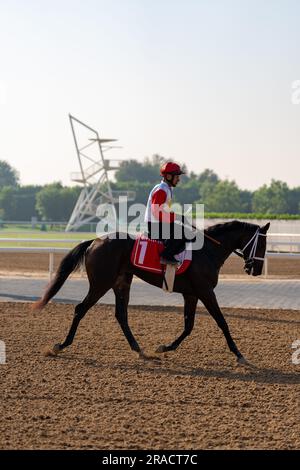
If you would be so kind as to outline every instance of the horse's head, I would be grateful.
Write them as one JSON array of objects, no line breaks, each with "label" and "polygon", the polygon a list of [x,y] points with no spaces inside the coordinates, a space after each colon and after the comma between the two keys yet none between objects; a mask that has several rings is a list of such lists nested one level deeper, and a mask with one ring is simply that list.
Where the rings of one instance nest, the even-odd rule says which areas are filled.
[{"label": "horse's head", "polygon": [[262,272],[264,261],[266,249],[266,242],[267,232],[270,226],[269,222],[265,226],[256,228],[255,232],[249,236],[248,234],[247,241],[241,249],[245,263],[244,269],[248,275],[252,274],[253,276],[257,276],[262,274]]}]

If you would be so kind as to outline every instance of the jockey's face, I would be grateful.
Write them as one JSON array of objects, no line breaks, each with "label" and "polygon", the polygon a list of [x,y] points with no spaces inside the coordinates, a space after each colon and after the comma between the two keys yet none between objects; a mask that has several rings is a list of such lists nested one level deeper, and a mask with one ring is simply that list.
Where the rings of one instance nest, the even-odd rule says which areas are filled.
[{"label": "jockey's face", "polygon": [[168,184],[174,187],[177,185],[180,180],[180,175],[175,175],[167,174],[165,178]]},{"label": "jockey's face", "polygon": [[174,174],[172,183],[174,187],[177,185],[180,180],[180,175],[175,175]]}]

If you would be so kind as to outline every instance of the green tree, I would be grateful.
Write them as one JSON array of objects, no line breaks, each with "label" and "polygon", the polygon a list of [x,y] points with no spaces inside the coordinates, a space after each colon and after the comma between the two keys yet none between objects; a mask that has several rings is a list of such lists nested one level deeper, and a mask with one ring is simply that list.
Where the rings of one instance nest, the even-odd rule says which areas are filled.
[{"label": "green tree", "polygon": [[15,200],[15,216],[14,220],[25,221],[30,221],[33,216],[37,217],[38,215],[36,208],[36,195],[42,188],[42,186],[30,185],[20,186],[16,188],[14,196]]},{"label": "green tree", "polygon": [[128,181],[124,182],[114,183],[111,184],[112,190],[119,191],[134,191],[136,195],[135,198],[134,203],[138,203],[145,204],[147,203],[148,197],[150,192],[153,187],[153,184],[148,182],[143,182]]},{"label": "green tree", "polygon": [[256,191],[254,191],[252,208],[254,212],[266,213],[275,214],[280,214],[289,213],[289,189],[286,183],[281,181],[272,180],[270,186],[264,185]]},{"label": "green tree", "polygon": [[196,202],[199,198],[199,187],[200,187],[199,183],[197,179],[191,179],[191,178],[185,183],[183,182],[177,186],[174,192],[174,202],[178,202],[183,205],[184,204],[192,204]]},{"label": "green tree", "polygon": [[300,212],[300,187],[296,187],[289,190],[288,199],[289,213],[292,214],[299,214]]},{"label": "green tree", "polygon": [[116,172],[115,177],[117,182],[135,181],[140,182],[145,182],[154,183],[158,181],[159,177],[159,165],[153,164],[146,160],[143,164],[135,160],[129,160],[121,163],[120,168]]},{"label": "green tree", "polygon": [[[132,181],[141,182],[154,184],[159,182],[160,176],[160,168],[163,163],[168,160],[158,154],[154,154],[151,158],[146,157],[142,163],[138,161],[133,159],[122,162],[119,169],[116,171],[115,176],[117,183],[127,182]],[[184,185],[189,179],[189,176],[186,174],[181,176],[181,181]],[[187,174],[187,169],[185,164],[181,165],[183,171]]]},{"label": "green tree", "polygon": [[6,186],[1,189],[0,194],[0,207],[2,215],[4,220],[17,220],[16,217],[16,201],[15,196],[16,192],[16,188],[15,188],[11,186]]},{"label": "green tree", "polygon": [[9,186],[16,187],[19,183],[19,177],[18,173],[10,164],[3,160],[0,160],[0,189],[4,187],[5,186]]},{"label": "green tree", "polygon": [[79,195],[81,187],[64,187],[58,182],[44,186],[42,190],[36,194],[36,208],[41,217],[47,220],[56,221],[64,221],[68,220],[74,207]]},{"label": "green tree", "polygon": [[198,180],[201,186],[204,182],[205,183],[217,184],[220,180],[218,176],[213,170],[209,169],[205,169],[198,177]]},{"label": "green tree", "polygon": [[215,187],[220,180],[217,174],[213,172],[214,171],[210,169],[206,169],[198,176],[199,190],[200,202],[206,204],[207,199],[214,190]]},{"label": "green tree", "polygon": [[242,202],[239,188],[234,181],[223,180],[214,185],[210,185],[210,190],[206,192],[203,202],[205,206],[205,211],[210,212],[236,212],[240,211],[242,206]]},{"label": "green tree", "polygon": [[32,216],[38,216],[37,212],[35,208],[36,200],[36,193],[43,188],[40,186],[30,186],[19,186],[15,187],[7,186],[3,188],[0,192],[0,208],[2,216],[5,220],[24,221],[30,221]]},{"label": "green tree", "polygon": [[240,212],[251,213],[252,209],[252,202],[253,194],[251,191],[247,190],[240,190],[240,197],[241,205]]}]

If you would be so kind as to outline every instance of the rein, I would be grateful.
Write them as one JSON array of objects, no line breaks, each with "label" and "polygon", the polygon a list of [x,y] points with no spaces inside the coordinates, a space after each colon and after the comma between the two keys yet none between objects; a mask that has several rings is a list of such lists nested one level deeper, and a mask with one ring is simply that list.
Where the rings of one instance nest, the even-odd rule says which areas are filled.
[{"label": "rein", "polygon": [[217,240],[210,236],[204,231],[204,235],[205,237],[213,242],[218,245],[221,245],[221,242]]},{"label": "rein", "polygon": [[[206,233],[206,230],[204,230],[203,233],[204,233],[204,237],[205,237],[213,242],[218,245],[221,245],[221,242],[210,236]],[[199,231],[200,231],[195,225],[191,224],[191,227],[196,230]]]}]

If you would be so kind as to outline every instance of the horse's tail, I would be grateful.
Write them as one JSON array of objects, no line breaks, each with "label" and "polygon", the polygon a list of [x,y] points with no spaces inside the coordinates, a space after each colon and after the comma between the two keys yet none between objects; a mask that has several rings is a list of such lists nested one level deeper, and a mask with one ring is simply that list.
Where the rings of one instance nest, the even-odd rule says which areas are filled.
[{"label": "horse's tail", "polygon": [[79,244],[70,251],[63,259],[60,264],[53,280],[49,283],[43,296],[40,300],[35,302],[32,308],[35,310],[41,310],[49,301],[60,289],[68,277],[82,262],[87,248],[91,245],[94,240],[89,240]]}]

